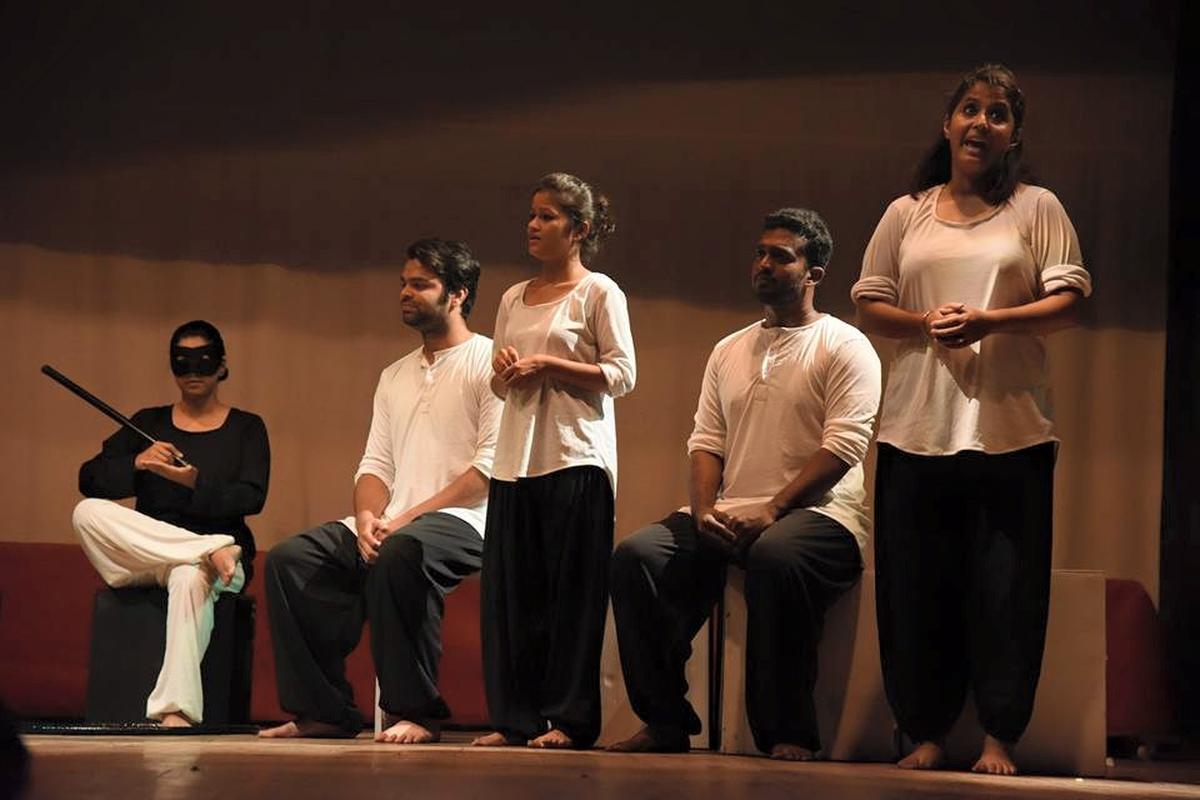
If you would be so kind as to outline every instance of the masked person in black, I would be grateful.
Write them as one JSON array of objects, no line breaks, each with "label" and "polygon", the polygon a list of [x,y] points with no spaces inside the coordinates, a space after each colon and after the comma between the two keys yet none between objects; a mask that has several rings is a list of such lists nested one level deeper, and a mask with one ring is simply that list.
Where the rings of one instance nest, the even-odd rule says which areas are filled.
[{"label": "masked person in black", "polygon": [[[156,440],[152,445],[124,427],[105,440],[100,453],[82,465],[79,476],[80,492],[86,496],[74,509],[73,526],[88,557],[107,584],[114,587],[159,585],[168,589],[166,645],[162,669],[147,703],[146,716],[167,726],[178,727],[201,723],[203,710],[200,665],[212,633],[215,599],[220,592],[241,592],[249,576],[256,546],[243,517],[260,512],[266,500],[270,458],[267,431],[260,416],[224,405],[218,398],[218,384],[229,376],[224,343],[216,326],[198,319],[178,327],[170,339],[170,366],[180,391],[180,400],[171,405],[141,409],[131,419]],[[135,510],[113,501],[135,496]]]}]

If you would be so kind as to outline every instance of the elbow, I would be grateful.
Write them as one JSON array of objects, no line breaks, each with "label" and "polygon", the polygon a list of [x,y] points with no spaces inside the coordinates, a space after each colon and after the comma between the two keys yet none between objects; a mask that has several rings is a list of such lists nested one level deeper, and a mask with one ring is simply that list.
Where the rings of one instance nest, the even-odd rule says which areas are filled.
[{"label": "elbow", "polygon": [[881,321],[876,307],[885,302],[863,297],[856,297],[854,301],[856,309],[856,317],[857,327],[865,333],[874,334],[881,333]]},{"label": "elbow", "polygon": [[694,462],[699,461],[711,461],[724,462],[724,452],[723,448],[719,442],[694,439],[688,443],[688,449],[689,459]]},{"label": "elbow", "polygon": [[1051,293],[1051,298],[1059,298],[1060,305],[1051,316],[1045,318],[1041,325],[1033,325],[1033,332],[1041,334],[1047,334],[1079,326],[1083,323],[1086,300],[1082,290],[1076,287],[1062,287]]},{"label": "elbow", "polygon": [[490,453],[484,456],[477,456],[472,463],[467,473],[468,479],[472,485],[481,488],[482,495],[485,499],[490,486],[493,462],[493,455]]},{"label": "elbow", "polygon": [[364,458],[359,467],[354,477],[354,483],[357,490],[360,481],[368,478],[378,482],[381,489],[386,492],[390,492],[390,488],[393,484],[395,477],[393,465],[378,461]]},{"label": "elbow", "polygon": [[852,288],[850,294],[852,301],[856,307],[858,327],[865,332],[887,335],[887,326],[886,307],[896,307],[899,301],[898,285],[894,279],[878,275],[861,278]]},{"label": "elbow", "polygon": [[611,363],[600,365],[601,375],[604,381],[606,391],[614,398],[619,398],[631,392],[636,384],[636,371],[632,363]]},{"label": "elbow", "polygon": [[119,499],[123,496],[111,489],[107,489],[104,483],[98,480],[94,474],[87,470],[81,470],[78,480],[78,488],[81,495],[88,498],[113,499]]},{"label": "elbow", "polygon": [[853,430],[840,430],[826,436],[822,442],[821,448],[844,467],[846,471],[863,462],[867,454],[871,438],[871,429],[869,424]]},{"label": "elbow", "polygon": [[228,515],[247,516],[257,515],[264,510],[266,499],[266,489],[240,487],[223,499],[210,504],[204,501],[192,503],[193,512],[200,516],[224,517]]},{"label": "elbow", "polygon": [[1080,289],[1073,288],[1062,291],[1067,298],[1061,317],[1061,327],[1066,328],[1079,326],[1083,322],[1087,305],[1087,298]]},{"label": "elbow", "polygon": [[266,488],[256,491],[249,499],[246,515],[255,515],[261,513],[265,506],[267,495]]}]

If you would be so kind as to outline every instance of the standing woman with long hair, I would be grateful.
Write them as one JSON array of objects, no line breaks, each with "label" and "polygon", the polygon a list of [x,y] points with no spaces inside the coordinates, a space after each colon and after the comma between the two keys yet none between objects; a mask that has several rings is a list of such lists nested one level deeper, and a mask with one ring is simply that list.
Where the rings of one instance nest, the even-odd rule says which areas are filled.
[{"label": "standing woman with long hair", "polygon": [[1040,670],[1048,609],[1052,535],[1053,470],[1058,440],[1051,417],[1043,335],[1076,324],[1079,306],[1092,289],[1072,224],[1055,194],[1032,184],[1023,165],[1025,102],[1012,71],[988,64],[964,76],[947,105],[939,139],[918,167],[912,191],[890,203],[865,251],[861,278],[851,290],[864,330],[898,341],[883,399],[879,435],[875,509],[878,622],[886,692],[899,727],[917,746],[898,765],[904,768],[933,769],[944,764],[944,738],[960,714],[969,687],[986,737],[974,771],[1014,775],[1013,747],[1029,721]]},{"label": "standing woman with long hair", "polygon": [[489,496],[482,574],[482,601],[484,672],[489,711],[495,731],[474,741],[479,746],[524,745],[552,748],[587,748],[597,739],[600,725],[599,669],[608,592],[608,564],[612,549],[617,468],[614,399],[632,390],[635,382],[635,356],[625,296],[612,279],[585,266],[614,227],[605,198],[576,176],[554,172],[541,178],[534,189],[527,227],[528,252],[542,265],[538,276],[509,288],[501,299],[494,334],[493,391],[504,400]]}]

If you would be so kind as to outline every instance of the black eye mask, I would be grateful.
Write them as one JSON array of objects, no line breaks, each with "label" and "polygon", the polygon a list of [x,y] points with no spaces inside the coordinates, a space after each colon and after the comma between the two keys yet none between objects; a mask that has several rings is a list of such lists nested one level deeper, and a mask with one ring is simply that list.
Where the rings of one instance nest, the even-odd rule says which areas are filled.
[{"label": "black eye mask", "polygon": [[177,345],[173,345],[170,350],[170,364],[172,373],[176,376],[195,374],[203,376],[210,376],[217,373],[220,368],[223,355],[219,346],[214,344],[209,344],[199,347],[185,347]]}]

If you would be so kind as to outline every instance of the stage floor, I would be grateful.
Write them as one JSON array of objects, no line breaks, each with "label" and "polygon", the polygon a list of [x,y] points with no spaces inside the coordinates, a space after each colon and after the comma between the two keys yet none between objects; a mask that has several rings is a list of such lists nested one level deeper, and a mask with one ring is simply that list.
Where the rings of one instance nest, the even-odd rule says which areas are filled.
[{"label": "stage floor", "polygon": [[477,798],[495,800],[559,797],[571,800],[594,797],[629,799],[674,797],[761,800],[777,797],[852,800],[951,800],[959,798],[1200,798],[1200,786],[1168,782],[1146,782],[1149,776],[1195,781],[1200,775],[1194,766],[1165,765],[1166,773],[1134,764],[1114,770],[1137,779],[1107,780],[1039,777],[993,778],[958,772],[916,773],[899,771],[893,765],[826,763],[792,764],[699,752],[686,755],[621,755],[602,752],[549,752],[514,748],[483,750],[467,747],[467,734],[456,733],[439,745],[402,747],[376,744],[365,734],[352,741],[265,741],[249,736],[126,737],[32,736],[24,738],[34,760],[29,800],[56,798],[188,800],[321,799],[336,797]]}]

